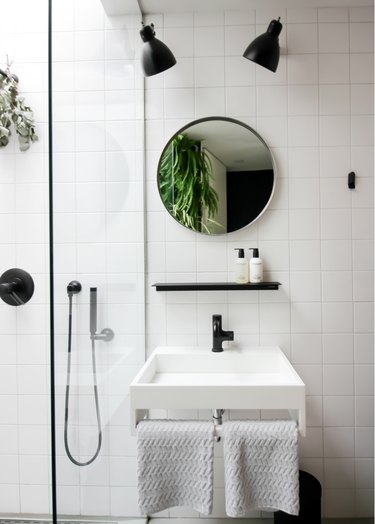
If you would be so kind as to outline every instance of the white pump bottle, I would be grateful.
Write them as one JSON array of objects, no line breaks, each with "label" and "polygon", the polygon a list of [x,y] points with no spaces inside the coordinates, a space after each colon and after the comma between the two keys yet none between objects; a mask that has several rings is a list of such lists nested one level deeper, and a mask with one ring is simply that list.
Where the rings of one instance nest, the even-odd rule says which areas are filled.
[{"label": "white pump bottle", "polygon": [[240,248],[236,248],[237,251],[238,249],[238,258],[235,259],[234,278],[236,283],[248,283],[248,263],[245,257],[244,253],[244,249]]},{"label": "white pump bottle", "polygon": [[259,258],[259,252],[258,248],[248,248],[253,251],[253,257],[249,261],[249,279],[250,283],[258,283],[263,282],[263,263],[261,258]]}]

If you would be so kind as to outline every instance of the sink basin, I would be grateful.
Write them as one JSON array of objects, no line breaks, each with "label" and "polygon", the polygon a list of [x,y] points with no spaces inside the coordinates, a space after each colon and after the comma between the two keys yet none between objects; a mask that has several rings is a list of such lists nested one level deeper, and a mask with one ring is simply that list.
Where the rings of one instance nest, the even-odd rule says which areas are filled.
[{"label": "sink basin", "polygon": [[300,434],[305,436],[305,385],[279,346],[264,347],[230,348],[221,353],[213,353],[210,348],[192,347],[157,347],[141,369],[130,385],[130,403],[133,432],[138,421],[147,416],[147,410],[152,409],[283,409],[289,410],[291,417],[298,422]]}]

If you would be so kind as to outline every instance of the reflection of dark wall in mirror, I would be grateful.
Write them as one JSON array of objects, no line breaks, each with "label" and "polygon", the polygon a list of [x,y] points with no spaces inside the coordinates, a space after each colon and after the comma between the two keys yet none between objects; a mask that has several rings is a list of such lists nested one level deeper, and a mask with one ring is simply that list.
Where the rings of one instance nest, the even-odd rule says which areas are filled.
[{"label": "reflection of dark wall in mirror", "polygon": [[274,181],[274,173],[272,169],[267,170],[253,171],[227,172],[227,231],[232,232],[242,228],[253,221],[263,210],[269,200],[272,193]]}]

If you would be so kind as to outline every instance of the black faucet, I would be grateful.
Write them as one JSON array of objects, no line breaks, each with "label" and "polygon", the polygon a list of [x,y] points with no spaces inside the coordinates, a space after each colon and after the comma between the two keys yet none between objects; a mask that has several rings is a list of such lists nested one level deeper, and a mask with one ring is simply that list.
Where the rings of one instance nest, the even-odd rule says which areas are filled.
[{"label": "black faucet", "polygon": [[234,331],[226,331],[222,330],[222,315],[213,315],[212,319],[213,335],[213,343],[212,352],[223,352],[222,345],[223,341],[234,341]]}]

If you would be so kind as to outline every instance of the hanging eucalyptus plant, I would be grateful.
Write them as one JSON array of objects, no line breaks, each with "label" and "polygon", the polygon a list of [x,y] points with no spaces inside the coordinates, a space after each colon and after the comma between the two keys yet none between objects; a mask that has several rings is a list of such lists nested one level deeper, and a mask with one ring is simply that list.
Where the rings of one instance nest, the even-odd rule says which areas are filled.
[{"label": "hanging eucalyptus plant", "polygon": [[[211,218],[217,213],[218,205],[218,197],[217,193],[210,183],[212,178],[212,168],[211,161],[198,140],[191,139],[185,134],[179,134],[172,141],[163,154],[160,165],[159,176],[159,186],[161,197],[171,215],[175,217],[178,222],[195,231],[210,233],[206,221],[221,226]],[[203,210],[207,211],[207,218],[203,219]]]},{"label": "hanging eucalyptus plant", "polygon": [[10,75],[9,67],[5,72],[0,69],[0,147],[4,147],[8,145],[11,132],[12,123],[18,136],[20,151],[25,151],[30,148],[31,143],[38,140],[35,130],[35,126],[33,112],[30,107],[26,105],[24,97],[20,96],[18,92],[18,78],[14,75]]}]

